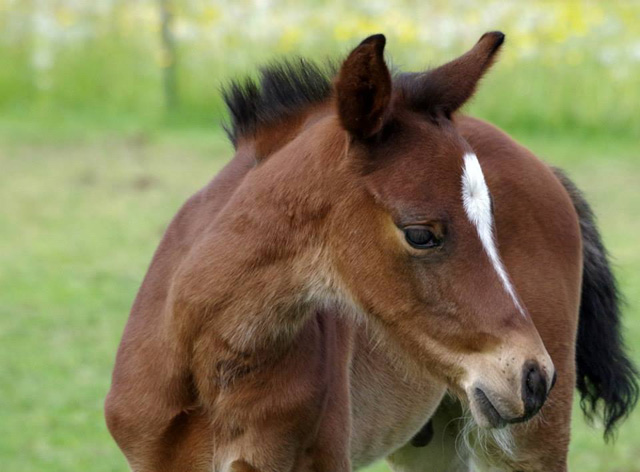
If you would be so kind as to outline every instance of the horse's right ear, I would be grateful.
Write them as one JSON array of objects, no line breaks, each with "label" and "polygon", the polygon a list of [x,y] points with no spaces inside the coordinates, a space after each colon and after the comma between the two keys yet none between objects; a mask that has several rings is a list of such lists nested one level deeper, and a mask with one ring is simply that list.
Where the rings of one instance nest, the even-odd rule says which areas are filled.
[{"label": "horse's right ear", "polygon": [[500,32],[496,31],[484,34],[472,49],[455,60],[429,71],[417,74],[406,74],[404,78],[404,97],[414,108],[424,113],[433,113],[442,112],[445,116],[449,117],[463,105],[473,94],[479,81],[492,65],[504,41],[505,35]]},{"label": "horse's right ear", "polygon": [[384,49],[386,40],[383,34],[377,34],[367,38],[351,52],[341,67],[335,83],[335,89],[338,113],[342,126],[354,137],[364,139],[371,137],[382,129],[388,110],[390,102],[392,85],[390,73],[384,59]]}]

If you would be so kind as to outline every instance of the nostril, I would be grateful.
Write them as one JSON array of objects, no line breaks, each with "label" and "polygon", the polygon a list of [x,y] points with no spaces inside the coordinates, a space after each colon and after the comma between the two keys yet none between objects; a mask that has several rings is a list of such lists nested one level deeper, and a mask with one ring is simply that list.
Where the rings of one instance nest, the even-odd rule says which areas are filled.
[{"label": "nostril", "polygon": [[530,367],[526,377],[527,394],[532,395],[536,395],[538,388],[539,390],[540,378],[540,374],[538,369],[534,367]]},{"label": "nostril", "polygon": [[552,380],[551,385],[549,389],[549,393],[552,390],[556,383],[557,379],[557,372],[554,372],[554,374]]},{"label": "nostril", "polygon": [[528,361],[523,368],[523,377],[522,394],[525,412],[525,417],[531,417],[540,409],[546,400],[547,392],[547,382],[545,377],[536,361]]}]

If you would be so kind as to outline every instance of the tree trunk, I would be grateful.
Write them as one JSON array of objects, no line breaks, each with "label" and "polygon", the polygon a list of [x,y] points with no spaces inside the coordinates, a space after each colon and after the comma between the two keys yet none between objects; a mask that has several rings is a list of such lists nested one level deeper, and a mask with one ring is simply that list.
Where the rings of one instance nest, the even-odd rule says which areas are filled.
[{"label": "tree trunk", "polygon": [[176,45],[172,30],[174,15],[172,0],[159,0],[161,17],[162,65],[163,71],[163,82],[166,108],[170,111],[174,110],[178,105],[177,78],[177,64]]}]

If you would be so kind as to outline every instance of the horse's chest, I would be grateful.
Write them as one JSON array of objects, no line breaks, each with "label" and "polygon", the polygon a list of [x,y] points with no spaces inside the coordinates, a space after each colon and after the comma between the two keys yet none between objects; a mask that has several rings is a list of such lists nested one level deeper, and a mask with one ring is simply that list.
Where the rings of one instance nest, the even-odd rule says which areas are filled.
[{"label": "horse's chest", "polygon": [[382,351],[355,351],[353,360],[351,384],[351,395],[352,411],[351,458],[354,469],[386,456],[408,442],[430,418],[439,404],[446,390],[444,385],[432,379],[422,379],[419,383],[408,381],[405,375],[397,370]]}]

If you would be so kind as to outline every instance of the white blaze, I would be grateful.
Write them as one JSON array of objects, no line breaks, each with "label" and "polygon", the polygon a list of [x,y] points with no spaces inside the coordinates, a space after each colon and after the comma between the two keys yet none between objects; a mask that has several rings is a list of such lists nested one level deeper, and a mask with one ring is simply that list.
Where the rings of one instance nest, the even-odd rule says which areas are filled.
[{"label": "white blaze", "polygon": [[493,221],[490,194],[479,162],[475,153],[466,153],[463,158],[464,162],[462,181],[462,197],[464,208],[469,219],[476,228],[480,240],[506,292],[510,296],[519,312],[525,317],[525,311],[521,304],[497,251],[493,229]]}]

